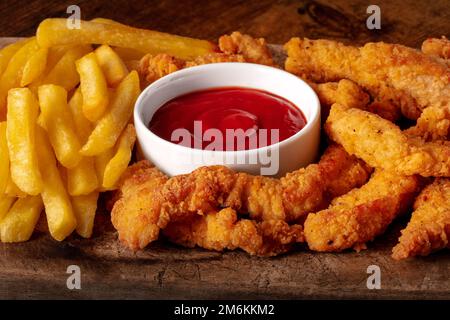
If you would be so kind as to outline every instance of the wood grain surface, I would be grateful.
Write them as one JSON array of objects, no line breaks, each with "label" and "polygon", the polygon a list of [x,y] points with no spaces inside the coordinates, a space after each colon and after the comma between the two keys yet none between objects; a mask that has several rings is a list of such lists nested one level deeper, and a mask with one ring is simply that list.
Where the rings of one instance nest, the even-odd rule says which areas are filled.
[{"label": "wood grain surface", "polygon": [[[418,47],[424,39],[430,36],[450,35],[450,4],[448,0],[419,1],[415,0],[380,0],[376,1],[358,0],[231,0],[161,0],[157,1],[131,0],[1,0],[0,4],[0,36],[31,36],[41,20],[48,17],[67,17],[66,7],[75,3],[80,6],[82,19],[91,19],[97,17],[111,18],[130,25],[200,38],[215,39],[223,34],[238,30],[257,36],[264,37],[271,43],[283,43],[293,36],[304,36],[312,38],[325,38],[338,39],[347,42],[360,43],[383,40]],[[379,5],[381,10],[381,30],[370,30],[366,29],[367,7],[373,3]]]},{"label": "wood grain surface", "polygon": [[[428,257],[396,262],[390,258],[390,251],[407,219],[395,222],[385,234],[370,245],[368,250],[359,253],[325,254],[312,253],[299,246],[295,252],[272,259],[251,257],[242,252],[217,253],[199,249],[185,249],[160,241],[143,251],[134,254],[121,246],[106,214],[97,216],[95,235],[92,239],[84,240],[74,236],[60,244],[45,233],[37,232],[29,242],[18,244],[0,244],[0,298],[27,299],[77,298],[146,299],[227,299],[249,298],[268,299],[351,298],[374,299],[450,299],[450,253],[446,251]],[[384,29],[375,34],[365,29],[365,1],[335,1],[331,4],[321,1],[226,1],[157,1],[107,1],[95,1],[78,1],[85,19],[101,16],[112,18],[128,24],[196,37],[213,38],[236,29],[269,39],[273,43],[281,43],[296,35],[331,38],[360,43],[370,40],[384,40],[416,46],[428,35],[450,34],[448,1],[421,2],[415,1],[397,1],[381,2]],[[25,6],[19,1],[1,1],[0,12],[9,17],[0,21],[2,36],[24,36],[33,34],[39,21],[50,16],[64,16],[67,4],[62,1],[31,1]],[[367,267],[375,264],[381,268],[381,290],[369,290],[366,285]],[[66,285],[67,269],[72,264],[81,268],[81,290],[69,290]],[[1,39],[0,44],[5,44],[15,39]]]}]

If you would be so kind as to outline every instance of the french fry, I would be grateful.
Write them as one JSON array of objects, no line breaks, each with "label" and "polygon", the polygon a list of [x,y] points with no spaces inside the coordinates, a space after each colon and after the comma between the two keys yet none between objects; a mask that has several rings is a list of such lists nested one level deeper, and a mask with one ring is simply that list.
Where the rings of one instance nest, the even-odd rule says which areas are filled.
[{"label": "french fry", "polygon": [[0,196],[5,193],[6,188],[9,177],[10,168],[9,161],[9,154],[6,135],[7,125],[6,121],[0,123]]},{"label": "french fry", "polygon": [[99,17],[92,19],[89,21],[94,22],[108,24],[123,26],[127,26],[126,25],[116,21],[112,19],[105,18]]},{"label": "french fry", "polygon": [[[89,194],[99,187],[95,166],[94,159],[93,157],[83,157],[79,164],[75,168],[66,170],[68,191],[71,196],[82,195]],[[86,142],[92,130],[92,123],[86,119],[82,111],[83,99],[80,89],[78,88],[73,95],[68,104],[75,124],[76,131],[81,142]]]},{"label": "french fry", "polygon": [[9,62],[16,52],[25,45],[28,41],[29,43],[30,39],[24,39],[19,41],[18,41],[11,44],[5,47],[0,50],[0,75],[4,72]]},{"label": "french fry", "polygon": [[109,103],[109,97],[107,85],[105,77],[94,53],[89,53],[76,62],[76,68],[80,77],[80,86],[83,99],[83,112],[86,118],[93,122],[97,121],[104,113]]},{"label": "french fry", "polygon": [[128,48],[114,47],[114,50],[119,56],[123,61],[137,60],[139,61],[145,54],[146,53],[137,50]]},{"label": "french fry", "polygon": [[2,220],[5,216],[6,216],[9,210],[16,199],[15,197],[1,196],[0,197],[0,224]]},{"label": "french fry", "polygon": [[83,96],[79,87],[74,93],[69,101],[68,105],[72,115],[77,133],[79,138],[82,143],[86,142],[93,129],[93,124],[84,116],[82,106],[83,108]]},{"label": "french fry", "polygon": [[74,212],[78,223],[76,229],[77,233],[81,236],[85,238],[90,238],[92,234],[94,224],[94,220],[96,212],[99,192],[93,192],[93,193],[86,195],[72,197],[72,203]]},{"label": "french fry", "polygon": [[[55,66],[66,53],[70,50],[75,48],[75,46],[71,45],[62,45],[60,46],[55,46],[48,48],[47,64],[46,68],[48,72],[54,68]],[[90,47],[86,47],[88,51],[89,50],[91,49]],[[87,51],[86,54],[88,53]]]},{"label": "french fry", "polygon": [[38,127],[37,132],[37,141],[40,147],[39,158],[39,163],[43,177],[44,182],[44,186],[41,194],[45,209],[49,230],[53,238],[59,241],[64,240],[76,227],[77,223],[69,197],[65,189],[64,184],[56,164],[56,160],[52,148],[44,130]]},{"label": "french fry", "polygon": [[44,121],[49,137],[57,158],[62,165],[67,168],[74,168],[81,160],[81,156],[79,152],[81,144],[77,135],[71,113],[67,105],[67,92],[63,87],[51,84],[40,86],[38,90],[39,101]]},{"label": "french fry", "polygon": [[114,87],[122,81],[124,77],[129,73],[124,63],[114,50],[110,47],[106,45],[102,45],[94,51],[98,62],[105,77],[106,81],[110,87]]},{"label": "french fry", "polygon": [[9,176],[6,187],[5,191],[5,195],[9,197],[14,197],[23,198],[28,196],[28,195],[19,189],[12,179],[11,176]]},{"label": "french fry", "polygon": [[[108,164],[113,157],[115,153],[114,147],[111,147],[95,157],[95,167],[97,174],[97,176],[99,181],[99,185],[102,186],[103,184],[105,174],[105,170]],[[107,191],[102,189],[101,187],[101,191]]]},{"label": "french fry", "polygon": [[38,103],[32,93],[28,88],[17,88],[9,90],[8,97],[7,130],[7,139],[10,162],[10,170],[12,179],[19,189],[30,195],[38,195],[42,189],[42,180],[38,165],[35,136],[37,115],[38,111]]},{"label": "french fry", "polygon": [[3,121],[5,119],[6,111],[6,102],[8,91],[12,88],[19,87],[22,76],[23,69],[26,63],[33,53],[37,51],[39,47],[35,38],[34,38],[27,42],[14,54],[4,72],[0,78],[0,121]]},{"label": "french fry", "polygon": [[40,77],[40,75],[44,72],[46,68],[48,49],[46,48],[41,48],[34,53],[29,59],[26,63],[23,70],[22,78],[20,84],[21,87],[24,87],[31,83]]},{"label": "french fry", "polygon": [[88,45],[81,46],[75,46],[68,49],[54,66],[48,73],[45,77],[36,83],[31,84],[36,87],[45,84],[52,84],[62,86],[65,90],[69,92],[77,86],[80,81],[80,78],[76,68],[75,62],[83,56],[91,51],[93,49]]},{"label": "french fry", "polygon": [[106,44],[112,46],[135,49],[142,52],[154,54],[165,53],[187,60],[212,52],[216,49],[215,45],[208,41],[183,37],[155,31],[134,28],[116,23],[104,23],[88,21],[81,21],[81,27],[78,29],[68,29],[66,23],[66,19],[46,19],[40,23],[36,34],[39,45],[43,47],[50,47],[55,45],[70,44]]},{"label": "french fry", "polygon": [[85,195],[90,193],[97,189],[99,185],[96,173],[95,166],[94,157],[83,157],[77,166],[71,169],[67,169],[67,183],[68,193],[72,196]]},{"label": "french fry", "polygon": [[29,196],[17,200],[0,223],[0,237],[2,242],[21,242],[29,240],[33,232],[43,208],[42,200],[40,196]]},{"label": "french fry", "polygon": [[139,78],[136,71],[131,71],[118,86],[116,91],[112,97],[109,109],[105,114],[98,122],[85,145],[82,148],[80,152],[85,156],[95,156],[114,146],[122,131],[127,124],[133,112],[134,104],[140,92],[139,82]]},{"label": "french fry", "polygon": [[131,124],[129,124],[122,134],[118,141],[116,151],[114,156],[108,163],[105,169],[102,184],[103,188],[107,190],[113,190],[115,187],[121,176],[128,166],[131,159],[132,154],[132,150],[136,139],[136,134],[134,126]]}]

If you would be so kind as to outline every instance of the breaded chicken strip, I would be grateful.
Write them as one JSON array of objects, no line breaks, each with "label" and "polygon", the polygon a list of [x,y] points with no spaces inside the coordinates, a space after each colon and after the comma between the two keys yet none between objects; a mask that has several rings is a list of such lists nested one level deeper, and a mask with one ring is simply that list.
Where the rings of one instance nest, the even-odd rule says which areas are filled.
[{"label": "breaded chicken strip", "polygon": [[404,133],[394,124],[372,113],[357,109],[348,109],[338,104],[333,105],[325,126],[325,130],[331,139],[341,144],[347,152],[360,158],[373,167],[386,169],[404,175],[418,174],[425,177],[432,176],[450,177],[450,142],[445,141],[425,142],[420,138],[410,137]]},{"label": "breaded chicken strip", "polygon": [[410,221],[407,226],[403,231],[398,243],[393,249],[393,258],[398,260],[416,256],[425,256],[435,251],[446,248],[450,248],[450,179],[438,178],[431,184],[426,187],[415,201],[414,207],[415,211],[413,213]]},{"label": "breaded chicken strip", "polygon": [[334,199],[328,209],[309,214],[304,225],[304,231],[306,240],[310,249],[315,251],[336,252],[351,248],[358,251],[366,248],[366,242],[371,241],[377,236],[382,234],[395,217],[407,210],[412,203],[420,187],[420,179],[416,176],[403,176],[387,171],[376,169],[370,180],[359,189],[355,189],[344,195]]},{"label": "breaded chicken strip", "polygon": [[165,184],[168,178],[156,168],[152,167],[148,161],[141,161],[129,167],[122,178],[122,182],[118,193],[118,199],[115,203],[111,212],[111,219],[114,226],[119,232],[119,239],[130,248],[134,250],[145,247],[149,243],[158,239],[160,229],[157,225],[159,216],[159,209],[158,205],[152,196],[155,192]]},{"label": "breaded chicken strip", "polygon": [[211,53],[203,56],[200,56],[193,60],[185,61],[166,54],[161,54],[155,55],[147,54],[140,60],[138,70],[145,87],[153,82],[164,76],[179,70],[189,67],[206,64],[224,62],[245,62],[244,56],[239,55],[220,53]]},{"label": "breaded chicken strip", "polygon": [[[189,174],[176,176],[168,179],[145,161],[131,166],[119,191],[119,199],[114,206],[111,214],[113,224],[118,231],[120,239],[128,246],[135,250],[142,248],[157,238],[158,231],[165,228],[170,222],[176,222],[198,215],[205,215],[216,210],[220,207],[230,207],[243,213],[248,213],[250,218],[261,221],[277,220],[284,221],[294,221],[302,218],[306,213],[326,207],[333,197],[341,195],[366,182],[371,170],[361,161],[347,154],[340,146],[330,146],[317,164],[312,164],[307,167],[296,171],[279,180],[262,176],[254,176],[244,173],[237,173],[223,166],[202,167]],[[146,234],[141,234],[144,229]]]},{"label": "breaded chicken strip", "polygon": [[271,53],[264,38],[256,39],[248,35],[242,34],[239,32],[234,32],[230,35],[224,35],[219,38],[219,47],[221,51],[227,54],[235,54],[242,55],[247,62],[266,65],[271,66],[275,66]]},{"label": "breaded chicken strip", "polygon": [[429,38],[424,41],[421,48],[422,52],[428,55],[429,55],[444,59],[450,59],[450,40],[449,40],[444,36],[441,37],[443,38]]},{"label": "breaded chicken strip", "polygon": [[[414,49],[395,44],[377,43],[368,43],[361,48],[350,46],[346,46],[338,42],[326,40],[314,40],[293,38],[285,45],[288,55],[285,65],[286,70],[317,82],[335,81],[346,78],[356,82],[370,92],[378,100],[383,101],[387,100],[397,104],[405,116],[411,119],[417,119],[423,109],[433,108],[433,118],[425,119],[418,124],[422,133],[426,133],[434,139],[441,137],[447,137],[450,125],[449,121],[450,83],[450,70],[447,66],[432,58]],[[437,110],[443,110],[440,114]]]},{"label": "breaded chicken strip", "polygon": [[331,107],[334,103],[338,103],[349,108],[356,108],[366,110],[379,115],[384,118],[393,122],[397,120],[401,117],[401,113],[396,105],[388,100],[378,101],[380,100],[375,100],[369,104],[370,96],[361,87],[351,80],[343,79],[338,82],[314,83],[309,83],[317,94],[321,104],[321,115],[323,120],[327,119]]},{"label": "breaded chicken strip", "polygon": [[372,171],[363,161],[357,160],[354,156],[350,156],[341,146],[335,145],[330,145],[325,151],[320,160],[317,164],[312,164],[306,167],[287,174],[287,175],[279,180],[283,191],[282,195],[284,208],[286,217],[286,221],[297,221],[302,219],[310,212],[316,211],[327,207],[332,199],[366,183]]},{"label": "breaded chicken strip", "polygon": [[239,248],[247,252],[252,255],[265,256],[274,256],[288,251],[292,244],[304,241],[303,236],[303,228],[299,225],[289,226],[286,222],[279,220],[272,220],[260,222],[256,222],[252,220],[244,219],[239,220],[236,211],[230,208],[226,208],[216,212],[211,212],[206,215],[193,217],[184,221],[171,223],[164,229],[163,234],[172,242],[191,248],[197,246],[210,250],[222,251],[227,249],[232,250]]}]

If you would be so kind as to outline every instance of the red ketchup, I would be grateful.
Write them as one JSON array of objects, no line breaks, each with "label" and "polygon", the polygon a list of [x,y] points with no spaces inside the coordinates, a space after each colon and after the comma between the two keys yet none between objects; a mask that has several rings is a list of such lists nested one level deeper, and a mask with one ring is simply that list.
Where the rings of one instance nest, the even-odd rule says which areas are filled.
[{"label": "red ketchup", "polygon": [[[300,109],[288,100],[268,92],[260,90],[240,87],[223,87],[192,92],[177,97],[167,102],[155,112],[148,126],[153,133],[166,140],[193,148],[213,150],[247,150],[272,144],[287,139],[302,129],[306,124],[306,120]],[[244,139],[238,140],[242,135],[244,132]]]}]

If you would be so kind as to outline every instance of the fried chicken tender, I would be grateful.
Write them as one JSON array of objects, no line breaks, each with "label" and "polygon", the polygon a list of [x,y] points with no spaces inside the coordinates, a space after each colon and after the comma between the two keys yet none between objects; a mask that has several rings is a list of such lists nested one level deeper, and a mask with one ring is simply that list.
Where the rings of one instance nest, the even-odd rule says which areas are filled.
[{"label": "fried chicken tender", "polygon": [[[285,45],[288,55],[285,65],[286,70],[316,82],[336,81],[345,78],[354,81],[363,87],[379,101],[390,101],[398,106],[406,117],[415,120],[420,116],[422,110],[426,108],[433,108],[434,119],[426,119],[419,122],[420,131],[429,135],[434,139],[447,136],[449,127],[448,111],[450,98],[450,70],[447,66],[432,58],[416,50],[400,45],[380,42],[376,43],[368,43],[361,48],[350,46],[346,46],[338,42],[327,40],[314,40],[293,38]],[[444,110],[441,114],[435,110]]]},{"label": "fried chicken tender", "polygon": [[167,54],[158,54],[156,55],[146,54],[139,62],[138,72],[143,81],[142,82],[146,86],[164,76],[184,68],[185,65],[185,61],[174,57]]},{"label": "fried chicken tender", "polygon": [[418,174],[425,177],[433,176],[450,177],[450,142],[445,141],[425,142],[419,138],[409,136],[402,132],[395,124],[369,112],[357,109],[348,109],[338,104],[332,106],[330,114],[325,125],[325,129],[328,135],[332,140],[341,144],[347,152],[362,159],[369,165],[373,167],[386,169],[404,175]]},{"label": "fried chicken tender", "polygon": [[349,108],[356,108],[366,110],[379,115],[385,119],[394,122],[398,120],[401,116],[401,113],[395,104],[388,100],[375,100],[370,103],[370,96],[361,87],[351,80],[343,79],[338,82],[314,83],[309,83],[312,87],[318,96],[322,107],[321,114],[323,119],[327,119],[331,107],[334,103],[338,103]]},{"label": "fried chicken tender", "polygon": [[264,38],[255,39],[248,35],[242,34],[239,32],[234,32],[230,35],[224,35],[219,38],[219,47],[221,51],[227,54],[238,54],[243,56],[246,62],[261,64],[271,66],[275,66],[271,53],[268,47]]},{"label": "fried chicken tender", "polygon": [[440,37],[442,38],[429,38],[424,41],[421,48],[422,52],[428,55],[434,56],[439,58],[446,59],[444,60],[450,59],[450,40],[449,40],[444,36]]},{"label": "fried chicken tender", "polygon": [[145,247],[149,243],[158,239],[160,229],[157,225],[159,216],[158,205],[152,195],[165,184],[168,178],[156,168],[152,167],[148,161],[141,161],[129,167],[122,178],[122,182],[118,194],[118,199],[115,203],[111,212],[111,219],[114,226],[119,232],[119,239],[130,248],[134,250]]},{"label": "fried chicken tender", "polygon": [[287,175],[279,180],[283,191],[282,197],[285,210],[286,221],[296,221],[303,219],[308,213],[316,211],[326,207],[332,199],[366,183],[372,171],[372,169],[363,162],[350,155],[340,146],[332,144],[326,149],[319,162],[287,174]]},{"label": "fried chicken tender", "polygon": [[399,242],[393,249],[393,258],[398,260],[416,256],[425,256],[435,251],[446,248],[450,248],[450,179],[438,178],[424,189],[416,200],[414,206],[415,211],[413,213],[410,221],[407,226],[402,232]]},{"label": "fried chicken tender", "polygon": [[348,193],[333,200],[329,208],[318,212],[309,214],[304,225],[305,238],[311,250],[326,252],[337,252],[347,249],[352,248],[358,251],[366,248],[366,242],[371,241],[377,236],[383,233],[389,224],[400,214],[404,213],[412,203],[420,187],[420,179],[416,176],[402,176],[392,172],[376,169],[369,181],[359,189],[354,189]]},{"label": "fried chicken tender", "polygon": [[341,147],[334,145],[328,148],[318,164],[312,164],[289,174],[281,180],[262,176],[254,176],[244,173],[237,173],[223,166],[214,166],[202,167],[189,174],[176,176],[169,179],[145,162],[140,162],[130,167],[120,188],[118,199],[112,210],[112,220],[122,242],[134,250],[141,249],[157,238],[159,230],[166,228],[169,223],[180,221],[199,215],[206,215],[220,207],[230,207],[243,213],[248,213],[251,219],[262,221],[278,220],[289,222],[302,218],[306,213],[326,207],[333,197],[341,195],[366,182],[371,170],[361,161],[347,154]]},{"label": "fried chicken tender", "polygon": [[260,222],[256,222],[252,220],[244,219],[239,220],[236,211],[230,208],[226,208],[216,212],[211,212],[206,215],[193,217],[185,221],[171,223],[163,230],[163,234],[172,242],[191,248],[197,246],[210,250],[221,251],[226,249],[231,250],[239,248],[252,255],[265,256],[274,256],[288,251],[293,243],[304,242],[303,233],[303,228],[299,225],[289,226],[286,222],[279,220],[272,220]]}]

